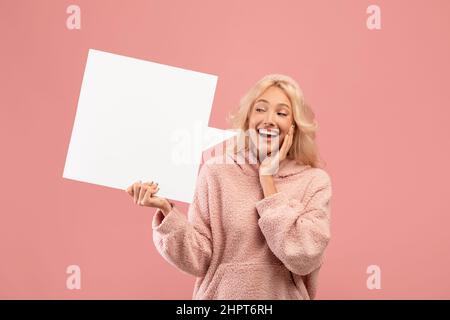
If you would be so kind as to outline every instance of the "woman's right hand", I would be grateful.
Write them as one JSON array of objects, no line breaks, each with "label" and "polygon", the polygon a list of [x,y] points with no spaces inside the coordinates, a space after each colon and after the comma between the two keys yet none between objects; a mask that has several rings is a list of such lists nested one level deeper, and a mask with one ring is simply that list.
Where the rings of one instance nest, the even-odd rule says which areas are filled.
[{"label": "woman's right hand", "polygon": [[159,190],[158,183],[150,182],[146,182],[142,183],[140,181],[133,184],[125,190],[134,199],[134,203],[143,206],[152,207],[157,208],[162,210],[165,216],[170,210],[171,206],[167,199],[155,196],[155,195]]}]

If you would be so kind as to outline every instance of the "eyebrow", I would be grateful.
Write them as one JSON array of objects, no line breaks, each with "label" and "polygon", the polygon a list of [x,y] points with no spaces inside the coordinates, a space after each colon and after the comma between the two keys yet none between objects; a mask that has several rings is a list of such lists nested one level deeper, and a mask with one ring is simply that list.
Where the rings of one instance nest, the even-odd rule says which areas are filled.
[{"label": "eyebrow", "polygon": [[[255,101],[255,104],[259,102],[261,102],[270,103],[267,100],[263,99],[259,99]],[[276,105],[281,106],[283,106],[287,108],[288,109],[290,109],[289,105],[288,105],[284,103],[280,103]]]}]

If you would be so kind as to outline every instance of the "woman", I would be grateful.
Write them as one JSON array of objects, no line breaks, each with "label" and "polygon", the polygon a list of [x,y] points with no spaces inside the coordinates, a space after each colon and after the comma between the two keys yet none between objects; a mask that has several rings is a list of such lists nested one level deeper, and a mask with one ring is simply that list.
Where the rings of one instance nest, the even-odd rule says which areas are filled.
[{"label": "woman", "polygon": [[225,153],[225,161],[218,161],[219,157],[215,156],[204,163],[200,170],[193,202],[189,208],[187,217],[166,199],[155,196],[158,191],[157,183],[135,183],[126,190],[139,205],[158,208],[152,220],[153,240],[158,251],[168,262],[184,272],[197,277],[192,299],[313,299],[316,295],[318,275],[330,237],[330,213],[331,183],[329,175],[319,167],[315,139],[317,125],[312,111],[304,101],[303,95],[297,83],[289,77],[275,74],[264,77],[242,98],[238,112],[232,119],[234,128],[242,130],[238,140],[243,142]]}]

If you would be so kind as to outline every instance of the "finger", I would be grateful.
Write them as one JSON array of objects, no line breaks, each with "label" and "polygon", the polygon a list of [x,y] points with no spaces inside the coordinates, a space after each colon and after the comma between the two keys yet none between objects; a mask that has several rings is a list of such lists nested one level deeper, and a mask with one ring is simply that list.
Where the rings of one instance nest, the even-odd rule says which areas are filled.
[{"label": "finger", "polygon": [[158,186],[158,183],[154,182],[153,183],[150,187],[153,193],[154,191],[154,189],[155,191]]},{"label": "finger", "polygon": [[286,141],[286,146],[289,147],[289,142],[290,144],[293,135],[292,132],[292,127],[291,127],[288,134],[286,138],[287,138]]},{"label": "finger", "polygon": [[144,195],[143,196],[143,201],[152,197],[152,191],[151,187],[148,187]]},{"label": "finger", "polygon": [[289,137],[286,149],[286,154],[287,154],[289,150],[292,145],[293,139],[293,129],[291,133],[289,136]]},{"label": "finger", "polygon": [[134,203],[136,204],[137,202],[140,189],[140,182],[138,182],[133,185],[133,191]]},{"label": "finger", "polygon": [[152,185],[150,187],[154,190],[158,187],[159,183],[157,182],[152,182]]},{"label": "finger", "polygon": [[135,204],[136,202],[136,195],[138,191],[137,188],[138,187],[137,183],[134,183],[132,186],[133,192],[132,190],[133,200]]},{"label": "finger", "polygon": [[146,185],[141,185],[141,188],[139,193],[138,204],[141,205],[141,203],[144,198],[144,196],[148,188],[148,186]]},{"label": "finger", "polygon": [[126,192],[132,196],[133,196],[133,185],[129,186],[126,190]]},{"label": "finger", "polygon": [[145,185],[147,185],[145,186],[151,187],[153,183],[153,181],[149,182],[146,182],[142,184]]},{"label": "finger", "polygon": [[155,190],[156,189],[152,189],[152,187],[148,187],[141,201],[143,201],[148,200],[148,199],[153,197],[153,193],[154,194],[159,191],[159,188]]},{"label": "finger", "polygon": [[290,134],[290,130],[287,135],[285,137],[283,141],[283,143],[280,149],[281,152],[284,152],[286,150],[287,146],[287,145],[289,142]]},{"label": "finger", "polygon": [[281,156],[282,161],[286,155],[291,145],[292,141],[292,126],[288,133],[286,136],[283,142],[282,146],[280,150]]}]

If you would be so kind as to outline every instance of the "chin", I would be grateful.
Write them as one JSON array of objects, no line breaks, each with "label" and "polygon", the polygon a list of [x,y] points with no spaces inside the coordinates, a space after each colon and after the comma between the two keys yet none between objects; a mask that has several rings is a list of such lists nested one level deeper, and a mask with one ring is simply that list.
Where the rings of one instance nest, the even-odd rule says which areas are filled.
[{"label": "chin", "polygon": [[[273,153],[275,153],[280,149],[271,148],[273,149],[269,149],[265,150],[268,156],[269,156]],[[257,148],[257,150],[259,153],[265,151],[260,149],[260,148]]]}]

